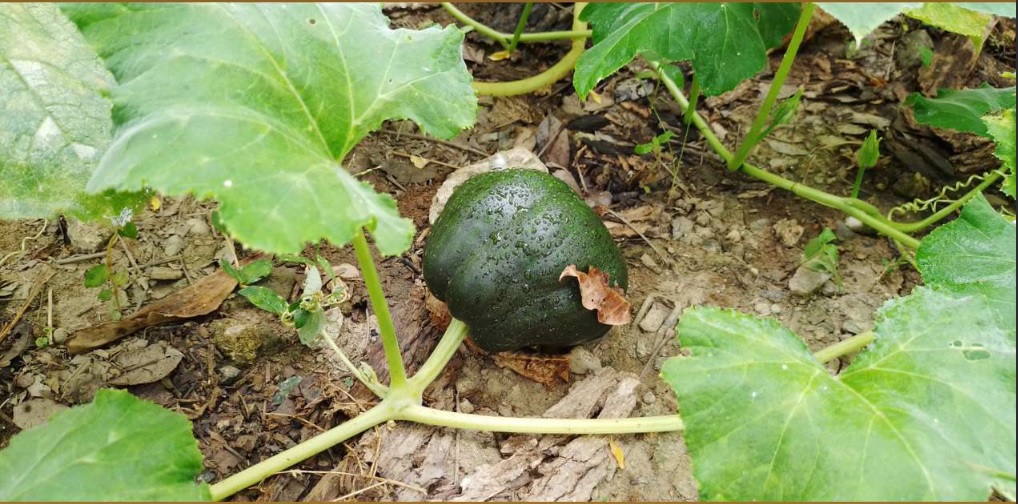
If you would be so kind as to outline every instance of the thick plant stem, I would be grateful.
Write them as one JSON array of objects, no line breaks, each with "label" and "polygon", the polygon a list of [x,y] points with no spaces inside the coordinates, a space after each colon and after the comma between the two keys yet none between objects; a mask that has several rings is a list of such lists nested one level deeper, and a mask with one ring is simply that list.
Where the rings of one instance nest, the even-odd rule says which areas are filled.
[{"label": "thick plant stem", "polygon": [[467,327],[461,320],[453,319],[431,354],[415,375],[408,380],[415,391],[421,392],[436,379],[463,342],[467,333]]},{"label": "thick plant stem", "polygon": [[734,170],[743,164],[752,150],[762,138],[760,136],[766,125],[773,106],[790,70],[811,18],[815,7],[813,3],[809,2],[804,4],[791,39],[780,64],[771,83],[768,93],[760,107],[749,131],[744,138],[733,158],[728,161],[729,170]]},{"label": "thick plant stem", "polygon": [[[471,85],[478,95],[500,96],[510,96],[530,93],[550,86],[571,72],[580,56],[585,51],[586,38],[573,39],[571,50],[557,63],[550,68],[539,74],[529,78],[514,81],[502,82],[482,82],[476,81]],[[586,29],[586,23],[580,20],[580,14],[586,3],[578,2],[574,4],[573,31],[579,31]]]},{"label": "thick plant stem", "polygon": [[376,268],[365,236],[363,231],[358,231],[353,240],[355,252],[368,292],[372,308],[377,316],[380,334],[386,360],[390,375],[390,389],[405,388],[407,380],[400,347],[395,333],[395,329]]},{"label": "thick plant stem", "polygon": [[424,424],[472,430],[514,433],[587,435],[594,434],[625,434],[680,431],[685,427],[679,415],[670,415],[636,418],[604,419],[572,419],[499,417],[443,411],[422,406],[408,406],[398,413],[400,419]]},{"label": "thick plant stem", "polygon": [[[453,17],[458,21],[472,28],[479,33],[492,39],[507,47],[514,35],[497,31],[481,23],[467,15],[450,3],[445,2],[440,5]],[[541,33],[521,33],[518,40],[523,43],[551,42],[552,41],[572,39],[587,39],[592,35],[590,30],[584,29],[580,30],[539,32]]]},{"label": "thick plant stem", "polygon": [[875,335],[873,331],[868,331],[854,336],[824,348],[814,353],[814,357],[821,363],[826,363],[839,357],[859,351],[871,343],[875,340]]},{"label": "thick plant stem", "polygon": [[364,431],[394,418],[395,414],[390,404],[384,402],[371,409],[319,435],[254,465],[217,483],[211,485],[210,489],[213,501],[218,501],[226,498],[271,476],[336,445]]},{"label": "thick plant stem", "polygon": [[[743,173],[791,192],[799,196],[836,209],[855,218],[880,233],[913,249],[918,248],[919,241],[898,229],[889,221],[874,211],[873,206],[862,201],[836,196],[790,180],[747,163],[742,163],[739,168]],[[713,150],[730,166],[733,155],[723,144],[700,114],[693,111],[691,115],[693,123]],[[650,61],[651,66],[657,70],[660,78],[680,108],[688,109],[689,103],[677,85],[660,69],[660,65]]]}]

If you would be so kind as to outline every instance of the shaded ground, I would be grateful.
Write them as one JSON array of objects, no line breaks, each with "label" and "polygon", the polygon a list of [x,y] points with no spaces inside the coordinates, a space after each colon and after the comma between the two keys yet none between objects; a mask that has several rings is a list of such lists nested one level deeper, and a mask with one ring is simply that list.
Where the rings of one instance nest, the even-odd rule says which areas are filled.
[{"label": "shaded ground", "polygon": [[[694,132],[686,132],[668,95],[631,77],[641,68],[636,63],[597,88],[603,101],[581,104],[565,80],[541,96],[483,99],[476,127],[447,144],[419,137],[411,124],[391,123],[362,143],[347,162],[349,170],[396,197],[402,214],[413,219],[419,234],[412,251],[378,264],[411,370],[420,365],[438,336],[425,309],[419,259],[433,194],[453,168],[473,163],[496,151],[522,146],[535,152],[552,171],[566,169],[589,200],[611,208],[604,218],[627,258],[636,321],[572,352],[569,381],[546,386],[526,379],[475,352],[463,349],[424,397],[434,407],[501,416],[580,415],[646,416],[675,412],[676,400],[656,374],[664,360],[680,351],[671,328],[683,308],[707,303],[778,318],[815,350],[872,327],[874,311],[889,298],[907,293],[919,278],[886,240],[848,231],[840,214],[726,170]],[[300,346],[295,333],[234,295],[212,314],[146,330],[100,350],[70,357],[59,342],[75,331],[109,319],[115,307],[81,284],[87,269],[103,261],[104,232],[70,223],[70,245],[63,244],[53,221],[0,222],[0,258],[17,251],[0,266],[0,321],[5,325],[27,306],[14,330],[0,344],[0,443],[54,409],[89,401],[97,387],[119,383],[138,395],[188,415],[206,458],[204,477],[212,482],[317,434],[369,406],[373,399],[323,353]],[[899,113],[899,102],[915,90],[998,83],[998,73],[1014,66],[1014,22],[997,26],[985,50],[977,56],[961,38],[913,25],[890,23],[856,54],[846,55],[847,32],[837,25],[818,25],[790,77],[786,95],[803,85],[803,108],[793,123],[776,131],[752,156],[760,166],[832,193],[847,194],[855,175],[851,153],[874,126],[885,137],[880,164],[867,175],[863,196],[884,209],[994,165],[988,143],[920,128]],[[509,436],[400,425],[377,428],[236,496],[237,500],[365,499],[692,500],[698,495],[680,434],[615,437],[625,457],[625,470],[610,455],[607,438]],[[115,246],[111,255],[114,269],[129,272],[121,312],[128,314],[215,271],[220,256],[249,255],[210,227],[211,204],[172,199],[138,219],[139,237]],[[321,249],[354,292],[353,299],[341,308],[347,318],[341,342],[354,360],[365,359],[381,370],[379,343],[351,249]],[[701,111],[730,147],[742,136],[772,75],[769,70],[730,93],[704,101]],[[511,62],[492,63],[483,56],[497,49],[471,36],[465,53],[478,78],[518,79],[549,67],[566,49],[558,45],[525,46]],[[827,280],[805,295],[789,287],[806,242],[826,227],[839,234],[841,284]],[[406,27],[451,20],[439,8],[393,9],[394,23]],[[287,296],[295,294],[305,274],[296,266],[278,265],[268,285]],[[666,130],[677,136],[660,155],[634,156],[632,148]],[[535,22],[548,29],[569,21],[569,13],[549,4]],[[912,56],[924,44],[934,50],[933,72]],[[493,23],[510,32],[516,14],[497,11]],[[36,348],[51,319],[56,345]],[[145,370],[137,384],[122,383],[129,370]]]}]

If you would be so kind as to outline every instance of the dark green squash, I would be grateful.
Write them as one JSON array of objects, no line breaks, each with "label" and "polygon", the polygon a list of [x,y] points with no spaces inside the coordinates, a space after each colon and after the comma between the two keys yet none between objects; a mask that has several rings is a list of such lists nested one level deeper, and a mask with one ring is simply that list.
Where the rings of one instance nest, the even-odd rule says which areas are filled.
[{"label": "dark green squash", "polygon": [[558,279],[561,273],[571,263],[585,273],[591,265],[608,273],[611,284],[627,288],[627,271],[624,259],[601,220],[567,184],[548,174],[532,170],[508,169],[485,173],[469,179],[456,189],[432,227],[424,253],[423,271],[426,284],[435,297],[447,303],[453,316],[465,323],[478,346],[489,352],[509,351],[529,347],[545,350],[559,349],[599,338],[609,330],[610,326],[599,323],[595,312],[582,307],[578,283],[575,278]]}]

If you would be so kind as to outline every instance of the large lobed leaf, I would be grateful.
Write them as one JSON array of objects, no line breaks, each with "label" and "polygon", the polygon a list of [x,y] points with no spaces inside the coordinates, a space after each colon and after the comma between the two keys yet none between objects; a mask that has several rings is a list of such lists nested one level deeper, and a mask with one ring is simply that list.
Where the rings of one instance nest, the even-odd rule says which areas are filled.
[{"label": "large lobed leaf", "polygon": [[982,118],[986,124],[989,136],[995,141],[995,156],[1002,161],[1002,169],[1004,173],[1004,181],[1002,185],[1002,192],[1014,199],[1016,195],[1016,127],[1015,109],[1011,108],[1002,111],[1000,115],[992,115]]},{"label": "large lobed leaf", "polygon": [[110,115],[111,104],[104,95],[115,83],[111,74],[104,68],[100,59],[55,5],[0,3],[0,181],[0,218],[49,217],[62,211],[84,216],[117,215],[123,207],[134,203],[133,198],[109,193],[83,199],[84,188],[110,141],[113,127]]},{"label": "large lobed leaf", "polygon": [[952,129],[959,131],[974,133],[981,136],[988,136],[988,130],[983,117],[988,114],[1015,107],[1015,87],[1005,88],[993,88],[985,84],[981,87],[961,90],[940,89],[936,98],[927,98],[918,93],[914,93],[907,98],[904,105],[913,107],[916,122],[934,127]]},{"label": "large lobed leaf", "polygon": [[690,61],[697,74],[704,95],[717,95],[732,89],[739,83],[762,70],[766,62],[766,51],[780,44],[783,37],[792,30],[800,11],[798,4],[746,3],[591,3],[583,10],[582,17],[592,25],[594,45],[579,58],[574,74],[574,86],[582,98],[601,80],[638,56],[661,61]]},{"label": "large lobed leaf", "polygon": [[986,14],[1015,17],[1015,4],[999,3],[923,3],[919,2],[905,3],[856,3],[820,2],[818,6],[837,19],[848,28],[859,45],[862,39],[882,24],[900,14],[905,13],[927,23],[943,29],[970,36],[975,39],[981,40],[985,37],[986,23],[989,19]]},{"label": "large lobed leaf", "polygon": [[202,468],[202,456],[191,433],[191,423],[183,416],[139,399],[124,390],[99,390],[92,403],[55,414],[46,425],[20,433],[11,439],[9,447],[0,452],[0,501],[28,500],[33,501],[133,501],[172,500],[195,501],[211,499],[208,486],[194,482]]},{"label": "large lobed leaf", "polygon": [[918,266],[924,280],[927,284],[939,286],[960,295],[976,295],[985,298],[1001,320],[1002,326],[1013,331],[1016,324],[1016,232],[1015,225],[1002,219],[980,194],[964,207],[958,219],[931,232],[922,242],[916,254]]},{"label": "large lobed leaf", "polygon": [[1015,229],[980,201],[969,204],[960,220],[947,225],[923,240],[920,267],[928,285],[903,298],[890,301],[877,315],[876,342],[858,356],[840,376],[831,376],[796,335],[776,322],[709,307],[694,308],[684,313],[678,329],[680,340],[692,356],[672,358],[661,373],[677,393],[686,428],[685,437],[704,499],[765,500],[986,500],[992,487],[1011,497],[1015,492]]},{"label": "large lobed leaf", "polygon": [[383,255],[397,254],[409,247],[413,232],[412,222],[399,216],[393,199],[356,180],[339,163],[363,137],[389,118],[411,118],[429,133],[448,138],[473,123],[476,101],[461,53],[462,33],[455,29],[393,30],[376,4],[73,4],[64,8],[107,62],[121,85],[113,91],[115,122],[123,125],[89,185],[89,189],[150,187],[167,194],[193,193],[220,200],[220,217],[232,234],[249,246],[274,252],[295,253],[307,242],[325,238],[339,245],[349,242],[359,228],[366,225]]}]

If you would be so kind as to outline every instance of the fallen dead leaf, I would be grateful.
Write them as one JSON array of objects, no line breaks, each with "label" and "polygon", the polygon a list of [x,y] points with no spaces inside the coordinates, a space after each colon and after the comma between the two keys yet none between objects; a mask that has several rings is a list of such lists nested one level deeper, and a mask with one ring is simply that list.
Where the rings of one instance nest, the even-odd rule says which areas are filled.
[{"label": "fallen dead leaf", "polygon": [[111,362],[122,374],[111,379],[107,382],[112,385],[127,386],[153,383],[169,375],[177,366],[183,358],[183,354],[174,348],[164,343],[157,343],[138,349],[130,350],[112,357]]},{"label": "fallen dead leaf", "polygon": [[494,355],[494,362],[500,367],[509,369],[524,377],[550,387],[558,380],[564,383],[568,383],[569,377],[569,356],[560,356],[538,355],[514,352],[502,352]]},{"label": "fallen dead leaf", "polygon": [[[69,337],[67,341],[67,349],[70,354],[79,354],[115,341],[147,327],[205,315],[217,309],[226,298],[237,287],[237,282],[222,269],[195,282],[191,285],[143,308],[131,315],[119,320],[80,330]],[[257,256],[244,260],[243,264],[251,263]]]},{"label": "fallen dead leaf", "polygon": [[624,291],[616,285],[611,286],[608,273],[599,271],[596,267],[590,267],[589,272],[585,273],[578,270],[575,265],[568,265],[560,275],[559,281],[567,277],[574,277],[578,279],[583,306],[590,310],[597,310],[598,321],[603,324],[612,325],[621,325],[628,324],[631,320],[631,304],[624,296]]},{"label": "fallen dead leaf", "polygon": [[616,442],[614,438],[609,438],[609,449],[617,464],[619,469],[624,470],[626,466],[624,454],[620,445]]},{"label": "fallen dead leaf", "polygon": [[428,292],[425,299],[425,306],[428,312],[432,326],[441,331],[445,331],[451,322],[452,316],[446,304]]}]

